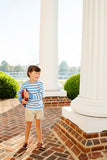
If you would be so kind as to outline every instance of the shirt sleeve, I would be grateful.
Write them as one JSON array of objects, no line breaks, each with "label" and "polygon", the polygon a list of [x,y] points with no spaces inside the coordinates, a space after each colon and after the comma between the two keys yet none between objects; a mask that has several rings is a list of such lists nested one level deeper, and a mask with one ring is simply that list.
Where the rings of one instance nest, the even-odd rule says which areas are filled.
[{"label": "shirt sleeve", "polygon": [[24,85],[22,83],[22,85],[17,93],[18,97],[18,99],[20,102],[21,103],[22,98],[23,100],[22,94],[23,88],[24,90]]},{"label": "shirt sleeve", "polygon": [[42,82],[40,86],[39,92],[35,93],[29,93],[29,99],[32,99],[41,100],[44,94],[44,86]]}]

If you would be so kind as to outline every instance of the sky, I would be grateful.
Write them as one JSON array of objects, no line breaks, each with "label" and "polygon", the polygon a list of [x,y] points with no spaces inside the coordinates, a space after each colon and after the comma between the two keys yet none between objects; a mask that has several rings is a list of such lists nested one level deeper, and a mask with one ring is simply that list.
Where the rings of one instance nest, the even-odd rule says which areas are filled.
[{"label": "sky", "polygon": [[[11,65],[15,65],[19,64],[22,65],[35,64],[39,63],[39,53],[40,21],[40,0],[0,0],[0,63],[4,60],[5,60]],[[59,0],[58,3],[58,59],[59,65],[62,61],[66,61],[70,66],[80,66],[81,48],[82,24],[82,0]]]}]

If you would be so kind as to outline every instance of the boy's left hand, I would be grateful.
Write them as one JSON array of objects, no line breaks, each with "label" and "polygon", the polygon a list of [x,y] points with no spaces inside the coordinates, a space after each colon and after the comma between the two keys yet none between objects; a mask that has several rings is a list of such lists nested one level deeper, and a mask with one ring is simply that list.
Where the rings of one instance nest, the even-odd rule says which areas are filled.
[{"label": "boy's left hand", "polygon": [[29,93],[26,91],[24,95],[25,95],[26,98],[29,98]]},{"label": "boy's left hand", "polygon": [[28,101],[26,101],[23,99],[22,98],[21,102],[23,105],[26,104],[28,104]]}]

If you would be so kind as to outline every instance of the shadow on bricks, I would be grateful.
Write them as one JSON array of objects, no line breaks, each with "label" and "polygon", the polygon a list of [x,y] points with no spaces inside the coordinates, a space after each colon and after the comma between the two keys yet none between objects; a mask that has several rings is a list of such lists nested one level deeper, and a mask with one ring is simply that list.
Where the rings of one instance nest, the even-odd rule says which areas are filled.
[{"label": "shadow on bricks", "polygon": [[26,151],[28,149],[20,148],[13,156],[13,158],[18,158],[22,156]]}]

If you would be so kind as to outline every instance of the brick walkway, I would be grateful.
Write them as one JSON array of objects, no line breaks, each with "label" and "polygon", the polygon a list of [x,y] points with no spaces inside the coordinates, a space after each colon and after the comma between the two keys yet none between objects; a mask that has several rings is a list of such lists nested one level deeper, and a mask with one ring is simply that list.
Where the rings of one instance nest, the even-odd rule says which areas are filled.
[{"label": "brick walkway", "polygon": [[40,151],[35,149],[35,144],[37,141],[37,139],[35,131],[35,126],[33,121],[29,140],[29,148],[25,151],[21,149],[22,146],[24,142],[24,132],[25,126],[24,113],[24,109],[22,105],[18,104],[17,100],[10,100],[4,101],[0,101],[0,160],[75,160],[68,152],[66,149],[54,135],[51,128],[55,123],[57,121],[60,119],[61,111],[63,110],[59,107],[60,108],[44,108],[44,115],[45,117],[43,121],[42,119],[41,125],[42,129],[43,141],[45,145],[46,149],[45,151]]}]

